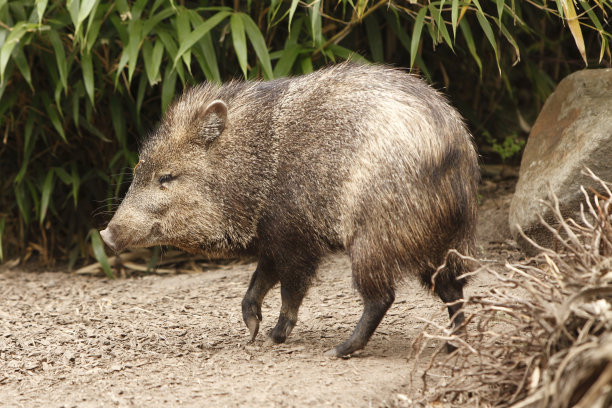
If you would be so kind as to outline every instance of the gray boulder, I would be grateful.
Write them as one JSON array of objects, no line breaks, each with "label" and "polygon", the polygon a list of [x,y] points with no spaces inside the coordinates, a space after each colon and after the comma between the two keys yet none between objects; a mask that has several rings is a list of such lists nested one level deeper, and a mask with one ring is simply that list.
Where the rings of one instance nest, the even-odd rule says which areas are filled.
[{"label": "gray boulder", "polygon": [[523,154],[518,181],[509,212],[509,220],[511,233],[525,251],[532,255],[536,250],[518,234],[518,226],[530,237],[543,246],[550,247],[554,244],[552,236],[539,222],[538,213],[547,221],[553,221],[551,212],[538,201],[550,200],[549,187],[559,199],[561,211],[564,216],[577,218],[584,197],[580,190],[580,186],[595,186],[593,180],[582,172],[586,166],[605,181],[612,181],[612,69],[580,70],[570,75],[561,81],[553,94],[548,98],[531,131]]}]

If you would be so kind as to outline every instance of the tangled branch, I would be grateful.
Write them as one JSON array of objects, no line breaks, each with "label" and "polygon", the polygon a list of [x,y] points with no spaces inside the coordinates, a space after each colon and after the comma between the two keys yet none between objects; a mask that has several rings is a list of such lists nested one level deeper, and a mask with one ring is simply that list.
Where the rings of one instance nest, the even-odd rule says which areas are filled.
[{"label": "tangled branch", "polygon": [[491,275],[490,289],[485,293],[472,296],[466,301],[467,318],[462,330],[456,333],[429,323],[425,330],[413,343],[413,352],[418,358],[432,341],[449,340],[459,347],[454,353],[444,356],[439,349],[431,358],[422,378],[426,386],[439,370],[449,375],[423,397],[423,402],[469,403],[485,407],[585,407],[602,408],[612,406],[612,194],[609,185],[590,171],[585,170],[598,185],[598,190],[581,188],[585,198],[577,220],[561,216],[558,199],[551,191],[552,203],[545,203],[555,216],[556,226],[541,221],[559,243],[557,251],[542,247],[523,234],[525,238],[541,251],[538,256],[520,263],[508,263],[502,267],[481,263],[477,273]]}]

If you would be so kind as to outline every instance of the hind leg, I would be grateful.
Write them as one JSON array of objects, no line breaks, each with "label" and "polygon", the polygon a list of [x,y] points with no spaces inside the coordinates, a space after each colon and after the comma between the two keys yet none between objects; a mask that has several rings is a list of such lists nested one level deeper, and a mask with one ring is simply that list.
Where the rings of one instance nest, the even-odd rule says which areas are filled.
[{"label": "hind leg", "polygon": [[258,332],[261,319],[262,321],[261,308],[263,300],[268,291],[280,280],[274,266],[274,262],[269,257],[261,256],[256,269],[252,276],[250,284],[242,302],[242,309],[243,319],[249,330],[253,342]]},{"label": "hind leg", "polygon": [[303,257],[296,256],[292,261],[279,267],[279,273],[281,285],[281,296],[282,304],[278,320],[276,326],[270,331],[269,336],[274,343],[284,343],[296,324],[299,308],[308,289],[312,278],[318,265],[318,258],[307,259]]},{"label": "hind leg", "polygon": [[[452,326],[455,331],[462,325],[465,320],[462,310],[463,304],[463,287],[465,284],[465,279],[457,279],[455,274],[448,271],[443,271],[448,273],[438,275],[435,280],[434,291],[447,306],[448,311]],[[456,347],[447,342],[447,351],[450,352],[454,351]]]},{"label": "hind leg", "polygon": [[343,343],[328,351],[326,355],[332,357],[340,357],[350,355],[356,351],[364,348],[395,299],[395,292],[392,278],[385,276],[382,272],[383,265],[371,260],[377,259],[366,251],[368,242],[356,239],[350,250],[354,284],[363,299],[364,307],[362,315],[350,338]]},{"label": "hind leg", "polygon": [[435,292],[441,299],[445,303],[452,303],[446,306],[453,326],[455,328],[459,327],[464,321],[464,315],[462,311],[463,303],[460,299],[463,299],[463,290],[464,282],[454,278],[451,282],[447,281],[443,284],[436,284],[435,288]]},{"label": "hind leg", "polygon": [[326,352],[326,355],[332,357],[340,357],[350,355],[356,351],[364,348],[372,335],[382,320],[387,311],[394,301],[394,291],[390,288],[385,295],[379,297],[377,296],[374,297],[366,295],[358,288],[363,297],[364,305],[364,309],[360,319],[350,338],[343,343]]}]

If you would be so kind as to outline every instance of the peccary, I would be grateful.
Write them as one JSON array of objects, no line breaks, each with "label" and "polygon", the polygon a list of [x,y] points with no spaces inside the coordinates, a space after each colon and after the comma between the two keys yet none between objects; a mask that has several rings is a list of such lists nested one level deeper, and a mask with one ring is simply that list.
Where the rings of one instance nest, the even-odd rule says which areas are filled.
[{"label": "peccary", "polygon": [[398,69],[345,63],[298,77],[261,82],[231,82],[225,85],[205,84],[188,89],[168,109],[157,131],[144,142],[131,186],[119,208],[101,235],[111,249],[169,244],[190,252],[234,254],[249,253],[258,255],[258,264],[242,303],[242,314],[253,340],[258,333],[262,302],[267,292],[279,282],[282,304],[277,324],[268,334],[274,342],[283,343],[296,324],[299,308],[322,257],[332,251],[343,250],[350,256],[354,285],[364,300],[364,312],[350,338],[327,353],[336,356],[348,355],[364,347],[393,302],[395,290],[405,277],[413,276],[448,304],[448,311],[455,327],[465,320],[461,310],[465,278],[461,277],[470,267],[450,248],[467,255],[473,253],[477,205],[478,163],[473,141],[460,116],[439,93],[419,79]]}]

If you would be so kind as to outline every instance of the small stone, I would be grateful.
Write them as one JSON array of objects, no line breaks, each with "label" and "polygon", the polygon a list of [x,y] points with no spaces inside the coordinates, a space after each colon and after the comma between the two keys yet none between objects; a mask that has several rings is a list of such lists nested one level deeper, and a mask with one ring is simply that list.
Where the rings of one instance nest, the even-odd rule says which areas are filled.
[{"label": "small stone", "polygon": [[68,350],[63,354],[63,358],[69,361],[73,362],[75,359],[75,353],[72,351]]}]

